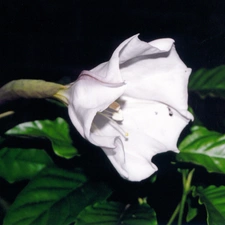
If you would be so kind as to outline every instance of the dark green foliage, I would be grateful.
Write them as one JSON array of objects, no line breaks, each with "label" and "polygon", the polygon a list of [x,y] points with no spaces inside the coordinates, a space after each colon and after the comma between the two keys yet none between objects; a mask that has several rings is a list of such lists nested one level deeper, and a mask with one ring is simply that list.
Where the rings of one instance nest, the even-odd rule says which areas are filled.
[{"label": "dark green foliage", "polygon": [[135,224],[142,225],[157,225],[156,215],[153,209],[151,209],[149,205],[145,204],[139,205],[140,204],[131,205],[129,204],[125,205],[121,203],[115,202],[110,202],[105,201],[101,202],[98,202],[91,206],[86,207],[78,216],[77,219],[77,225],[99,224],[104,225],[118,225],[122,224],[137,225]]},{"label": "dark green foliage", "polygon": [[[0,183],[1,187],[0,198],[1,216],[4,215],[4,225],[67,225],[74,224],[81,225],[85,224],[114,225],[118,224],[135,225],[147,225],[182,224],[197,225],[195,224],[221,225],[225,224],[225,134],[224,130],[225,112],[220,111],[219,117],[211,112],[198,105],[194,107],[191,104],[193,114],[199,119],[182,133],[179,146],[180,154],[169,153],[158,155],[155,159],[159,171],[147,180],[139,183],[134,183],[125,181],[112,171],[112,167],[108,166],[106,171],[100,170],[110,164],[103,156],[99,162],[103,163],[98,167],[95,161],[97,157],[90,157],[98,151],[84,141],[80,150],[81,157],[74,157],[79,155],[74,143],[80,144],[81,137],[75,132],[71,132],[68,121],[60,117],[54,120],[37,120],[19,124],[7,131],[0,141],[1,146],[0,153]],[[219,101],[219,109],[224,104],[225,90],[225,65],[211,70],[201,69],[191,75],[189,84],[190,102],[195,103],[196,96],[209,108]],[[48,148],[44,144],[36,147],[24,146],[8,146],[9,141],[22,137],[24,142],[28,141],[48,140]],[[22,191],[15,197],[11,197],[13,187],[17,187],[21,181],[27,181],[28,185],[21,187]],[[212,129],[214,123],[221,129]],[[4,127],[0,132],[4,135]],[[74,133],[72,138],[69,134]],[[69,166],[64,166],[68,162]],[[204,118],[210,118],[210,121]],[[1,118],[0,122],[5,119]]]}]

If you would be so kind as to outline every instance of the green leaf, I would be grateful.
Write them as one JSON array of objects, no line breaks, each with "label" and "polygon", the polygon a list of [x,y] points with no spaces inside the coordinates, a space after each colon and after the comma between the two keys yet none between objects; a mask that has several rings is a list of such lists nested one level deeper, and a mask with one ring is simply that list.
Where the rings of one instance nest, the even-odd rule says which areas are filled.
[{"label": "green leaf", "polygon": [[225,186],[220,186],[218,187],[214,186],[210,186],[206,188],[201,187],[197,187],[194,194],[195,196],[199,196],[199,201],[200,203],[205,205],[207,213],[207,221],[209,225],[224,225],[225,223],[225,195],[224,197],[225,190]]},{"label": "green leaf", "polygon": [[191,199],[189,198],[187,199],[188,209],[186,217],[186,222],[190,222],[192,220],[196,217],[198,213],[198,209],[194,207],[192,207],[191,203]]},{"label": "green leaf", "polygon": [[216,68],[207,70],[208,69],[201,69],[197,71],[190,76],[189,83],[189,90],[197,92],[203,97],[208,96],[206,95],[212,96],[225,97],[225,82],[224,84],[225,76],[225,65],[223,65]]},{"label": "green leaf", "polygon": [[57,155],[68,159],[73,157],[78,154],[78,153],[77,149],[73,146],[71,137],[70,137],[68,124],[65,120],[61,118],[57,118],[55,121],[47,120],[38,120],[31,122],[22,123],[7,131],[6,134],[11,135],[27,135],[33,137],[42,137],[46,138],[50,140],[54,151]]},{"label": "green leaf", "polygon": [[214,131],[210,131],[203,127],[195,126],[191,128],[192,133],[185,138],[181,143],[179,147],[180,153],[176,156],[178,161],[184,162],[188,162],[200,165],[206,168],[208,172],[225,173],[225,135],[219,133]]},{"label": "green leaf", "polygon": [[121,203],[116,202],[112,202],[102,201],[103,202],[98,202],[91,206],[86,207],[78,216],[77,218],[76,225],[86,225],[90,224],[109,225],[129,224],[130,225],[157,225],[156,215],[154,211],[150,206],[146,204],[138,205],[125,205]]},{"label": "green leaf", "polygon": [[42,150],[38,149],[30,149],[10,148],[4,148],[0,150],[0,176],[7,180],[8,182],[13,183],[13,182],[25,179],[30,179],[33,177],[43,169],[48,166],[52,166],[53,162],[46,152]]},{"label": "green leaf", "polygon": [[194,119],[194,121],[192,121],[192,125],[195,126],[204,126],[200,119],[198,117],[195,113],[191,107],[188,107],[188,111],[193,115]]},{"label": "green leaf", "polygon": [[90,182],[87,178],[81,171],[68,171],[57,168],[47,168],[40,173],[37,177],[28,184],[18,196],[10,208],[6,216],[3,225],[40,225],[44,224],[65,225],[69,224],[74,221],[79,212],[89,205],[107,198],[111,194],[111,190],[104,183],[98,182]]}]

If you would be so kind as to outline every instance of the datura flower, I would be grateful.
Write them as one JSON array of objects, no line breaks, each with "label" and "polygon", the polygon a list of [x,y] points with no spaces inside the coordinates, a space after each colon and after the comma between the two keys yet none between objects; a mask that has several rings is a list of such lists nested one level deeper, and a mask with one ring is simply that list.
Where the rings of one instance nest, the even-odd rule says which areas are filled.
[{"label": "datura flower", "polygon": [[74,125],[80,134],[91,143],[102,148],[106,155],[120,175],[124,178],[131,181],[140,181],[152,175],[158,168],[153,164],[152,157],[158,153],[169,151],[178,152],[177,143],[180,134],[183,129],[193,117],[187,110],[187,88],[188,80],[191,70],[182,62],[177,53],[174,46],[174,40],[170,39],[159,39],[148,43],[140,40],[137,34],[125,41],[117,47],[109,61],[101,64],[89,71],[83,71],[75,82],[70,85],[67,94],[69,115]]}]

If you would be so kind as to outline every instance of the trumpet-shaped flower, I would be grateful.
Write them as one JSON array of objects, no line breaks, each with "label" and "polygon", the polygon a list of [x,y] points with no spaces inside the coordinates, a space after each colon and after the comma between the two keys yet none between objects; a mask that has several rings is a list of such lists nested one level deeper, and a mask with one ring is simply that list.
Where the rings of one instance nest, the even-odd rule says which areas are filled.
[{"label": "trumpet-shaped flower", "polygon": [[101,147],[119,174],[124,178],[133,181],[140,181],[152,175],[158,168],[151,161],[154,155],[171,150],[178,153],[177,145],[177,141],[182,130],[193,117],[187,110],[187,88],[188,80],[191,70],[182,62],[177,53],[172,39],[159,39],[148,43],[140,40],[136,35],[121,43],[113,54],[109,61],[101,64],[89,71],[83,71],[75,82],[71,84],[67,92],[69,115],[74,125],[80,134],[94,145]]}]

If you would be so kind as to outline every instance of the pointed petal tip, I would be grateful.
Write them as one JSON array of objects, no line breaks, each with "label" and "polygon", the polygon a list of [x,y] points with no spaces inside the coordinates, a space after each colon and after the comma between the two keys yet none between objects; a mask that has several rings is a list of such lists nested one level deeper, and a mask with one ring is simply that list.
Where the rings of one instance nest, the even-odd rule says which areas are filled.
[{"label": "pointed petal tip", "polygon": [[140,182],[148,178],[153,175],[157,170],[158,172],[158,168],[154,165],[154,169],[153,167],[151,173],[145,174],[139,174],[135,176],[134,175],[134,174],[129,175],[131,176],[127,175],[129,176],[124,179],[131,181],[132,182]]},{"label": "pointed petal tip", "polygon": [[[133,166],[131,168],[130,165],[125,165],[124,169],[126,169],[128,175],[126,179],[133,182],[139,182],[148,178],[152,175],[157,171],[158,171],[158,167],[151,161],[149,163],[148,159],[145,164],[143,160],[135,165],[131,165]],[[136,170],[135,168],[136,166]]]},{"label": "pointed petal tip", "polygon": [[173,39],[169,38],[163,38],[161,39],[157,39],[150,42],[148,43],[151,45],[154,47],[155,47],[163,51],[169,51],[173,46],[175,41]]}]

